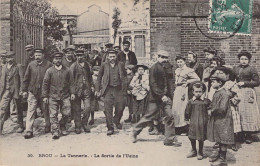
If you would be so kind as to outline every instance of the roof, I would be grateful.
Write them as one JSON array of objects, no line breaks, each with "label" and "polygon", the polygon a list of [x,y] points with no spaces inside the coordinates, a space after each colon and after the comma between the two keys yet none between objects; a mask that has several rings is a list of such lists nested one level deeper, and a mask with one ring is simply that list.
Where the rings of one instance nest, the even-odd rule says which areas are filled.
[{"label": "roof", "polygon": [[60,9],[59,10],[59,15],[77,15],[75,12],[70,9],[65,5]]}]

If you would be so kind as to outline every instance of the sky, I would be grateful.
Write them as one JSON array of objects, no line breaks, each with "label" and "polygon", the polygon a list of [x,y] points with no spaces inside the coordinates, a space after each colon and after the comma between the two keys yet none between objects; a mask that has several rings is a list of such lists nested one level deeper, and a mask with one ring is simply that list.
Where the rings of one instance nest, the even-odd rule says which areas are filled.
[{"label": "sky", "polygon": [[108,13],[109,13],[109,1],[111,0],[50,0],[54,8],[55,6],[58,9],[60,9],[65,5],[71,10],[77,14],[80,14],[88,9],[88,7],[92,5],[93,4],[95,4],[101,7],[102,10]]},{"label": "sky", "polygon": [[123,13],[128,13],[128,9],[130,9],[133,5],[134,0],[50,0],[54,8],[55,6],[57,9],[61,9],[65,4],[71,11],[75,12],[75,14],[80,14],[84,12],[88,9],[88,7],[94,4],[95,4],[101,7],[101,8],[104,12],[109,13],[109,11],[112,11],[115,6],[120,7],[118,8],[124,10]]}]

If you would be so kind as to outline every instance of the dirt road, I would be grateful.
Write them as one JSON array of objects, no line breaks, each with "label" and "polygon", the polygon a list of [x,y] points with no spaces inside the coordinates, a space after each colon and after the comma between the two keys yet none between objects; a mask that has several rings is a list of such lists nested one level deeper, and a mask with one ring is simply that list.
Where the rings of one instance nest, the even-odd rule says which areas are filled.
[{"label": "dirt road", "polygon": [[[15,166],[59,166],[63,165],[68,166],[76,166],[78,165],[91,166],[95,165],[100,166],[123,166],[127,165],[136,166],[200,166],[206,166],[210,165],[207,156],[211,154],[213,150],[212,148],[213,143],[206,141],[205,142],[204,152],[205,158],[200,161],[195,158],[187,159],[186,156],[189,152],[191,147],[187,136],[179,136],[178,138],[182,145],[181,147],[168,147],[163,145],[162,141],[164,137],[160,135],[158,136],[152,136],[148,134],[148,130],[146,127],[140,135],[138,142],[135,144],[131,143],[130,136],[132,129],[130,124],[123,124],[123,130],[116,130],[116,134],[111,136],[106,136],[106,131],[105,120],[103,112],[95,112],[96,120],[91,129],[91,133],[76,135],[74,132],[74,125],[70,126],[69,130],[70,134],[57,140],[51,140],[51,134],[44,134],[44,125],[43,118],[38,118],[34,124],[39,126],[34,129],[34,138],[27,140],[23,139],[23,134],[11,133],[7,133],[9,130],[13,132],[17,126],[9,120],[6,123],[4,129],[5,135],[0,137],[0,165]],[[239,145],[240,148],[238,152],[234,152],[229,149],[227,155],[228,163],[229,165],[248,166],[253,166],[260,165],[260,142],[256,142],[250,145],[245,144]],[[126,112],[122,120],[126,118],[127,114],[127,110]]]}]

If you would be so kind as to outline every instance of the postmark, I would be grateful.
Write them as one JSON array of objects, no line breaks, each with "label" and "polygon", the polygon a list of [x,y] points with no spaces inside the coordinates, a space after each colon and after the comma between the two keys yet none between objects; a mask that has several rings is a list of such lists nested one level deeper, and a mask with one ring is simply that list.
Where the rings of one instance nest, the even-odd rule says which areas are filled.
[{"label": "postmark", "polygon": [[223,33],[227,34],[246,35],[250,35],[252,30],[252,12],[253,0],[210,0],[210,13],[208,21],[208,25],[209,33]]}]

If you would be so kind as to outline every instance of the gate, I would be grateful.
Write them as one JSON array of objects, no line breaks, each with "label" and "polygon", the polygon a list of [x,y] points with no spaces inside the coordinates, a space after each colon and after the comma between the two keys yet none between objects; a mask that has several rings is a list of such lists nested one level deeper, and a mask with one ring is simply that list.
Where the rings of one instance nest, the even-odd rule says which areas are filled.
[{"label": "gate", "polygon": [[12,11],[13,17],[13,27],[12,31],[13,41],[13,50],[16,54],[15,60],[18,63],[25,65],[28,55],[26,54],[25,47],[26,45],[30,44],[34,45],[35,48],[43,48],[44,26],[44,19],[43,15],[37,16],[38,15],[33,15],[25,14],[23,13],[21,8],[15,3],[13,5],[13,13]]}]

